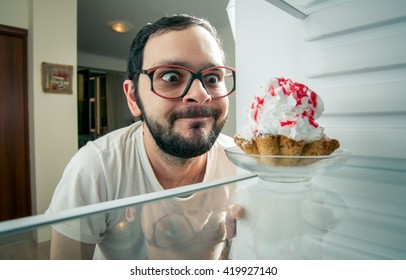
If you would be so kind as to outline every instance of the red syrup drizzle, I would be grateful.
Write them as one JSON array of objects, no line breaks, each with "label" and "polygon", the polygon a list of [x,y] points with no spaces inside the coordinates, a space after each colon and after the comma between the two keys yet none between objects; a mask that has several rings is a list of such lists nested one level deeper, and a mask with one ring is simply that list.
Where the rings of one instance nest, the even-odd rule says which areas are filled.
[{"label": "red syrup drizzle", "polygon": [[[314,106],[312,107],[316,109],[318,105],[317,102],[317,94],[309,89],[306,85],[297,82],[293,82],[289,79],[281,78],[277,78],[278,82],[278,85],[282,87],[283,93],[286,95],[291,95],[293,92],[293,96],[296,100],[296,106],[299,106],[303,104],[303,98],[309,97],[308,92],[310,92],[310,97],[308,103]],[[319,126],[314,119],[315,110],[311,109],[308,111],[304,111],[301,116],[302,118],[307,117],[309,121],[310,125],[316,128]],[[293,126],[297,122],[288,120],[289,121],[280,121],[281,126]],[[272,86],[269,90],[274,97],[274,89]],[[289,88],[289,91],[286,89]]]},{"label": "red syrup drizzle", "polygon": [[265,98],[258,97],[256,96],[253,103],[251,105],[251,109],[254,110],[254,121],[257,122],[258,122],[259,109],[264,105]]}]

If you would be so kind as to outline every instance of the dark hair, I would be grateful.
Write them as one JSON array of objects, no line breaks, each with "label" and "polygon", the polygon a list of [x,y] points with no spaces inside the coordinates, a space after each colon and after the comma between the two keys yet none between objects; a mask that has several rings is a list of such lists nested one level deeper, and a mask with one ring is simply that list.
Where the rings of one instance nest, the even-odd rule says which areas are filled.
[{"label": "dark hair", "polygon": [[156,33],[163,33],[175,30],[183,30],[193,26],[200,26],[207,30],[216,40],[223,54],[223,58],[224,60],[224,55],[219,37],[216,30],[207,20],[184,14],[172,15],[163,17],[153,23],[149,23],[146,25],[138,32],[131,45],[128,62],[126,78],[132,80],[134,84],[135,92],[137,92],[139,75],[138,73],[134,73],[134,70],[140,70],[143,63],[143,58],[144,48],[150,36]]}]

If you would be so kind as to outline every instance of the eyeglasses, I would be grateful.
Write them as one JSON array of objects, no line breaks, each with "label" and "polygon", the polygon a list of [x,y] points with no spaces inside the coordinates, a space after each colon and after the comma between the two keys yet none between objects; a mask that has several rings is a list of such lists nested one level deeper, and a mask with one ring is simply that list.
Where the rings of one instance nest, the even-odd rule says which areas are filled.
[{"label": "eyeglasses", "polygon": [[145,74],[149,76],[151,84],[151,91],[163,98],[170,100],[177,100],[181,99],[186,95],[195,79],[199,80],[209,95],[214,99],[219,99],[227,96],[235,92],[236,88],[235,79],[236,81],[236,71],[234,68],[226,66],[213,66],[196,73],[187,67],[176,65],[161,65],[145,70],[135,70],[135,73]]}]

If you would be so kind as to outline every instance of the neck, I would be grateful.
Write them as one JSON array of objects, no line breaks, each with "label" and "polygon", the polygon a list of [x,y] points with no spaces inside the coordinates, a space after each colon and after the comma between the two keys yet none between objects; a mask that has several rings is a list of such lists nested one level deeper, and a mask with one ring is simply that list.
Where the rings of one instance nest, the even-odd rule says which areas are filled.
[{"label": "neck", "polygon": [[[181,158],[170,155],[164,152],[156,145],[155,141],[145,141],[145,138],[144,139],[144,143],[149,160],[155,175],[157,179],[163,188],[166,189],[174,188],[202,182],[205,174],[207,159],[207,153],[197,157],[191,158]],[[144,137],[145,137],[145,129],[144,131]]]},{"label": "neck", "polygon": [[153,165],[151,161],[151,164],[153,169],[156,177],[159,182],[164,189],[174,188],[202,182],[205,174],[207,158],[207,153],[203,155],[195,158],[189,159],[183,159],[170,156],[166,154],[161,156],[161,160],[156,161]]}]

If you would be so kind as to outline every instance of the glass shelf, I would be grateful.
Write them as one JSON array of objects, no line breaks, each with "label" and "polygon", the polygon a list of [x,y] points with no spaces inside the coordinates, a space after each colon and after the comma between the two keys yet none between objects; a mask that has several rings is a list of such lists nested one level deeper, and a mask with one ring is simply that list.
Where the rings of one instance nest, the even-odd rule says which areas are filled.
[{"label": "glass shelf", "polygon": [[[281,187],[278,182],[266,181],[254,174],[239,169],[239,175],[219,180],[82,207],[50,214],[45,214],[8,221],[0,223],[0,259],[48,259],[51,226],[67,232],[82,228],[76,232],[78,240],[89,241],[83,226],[86,222],[101,219],[108,221],[109,229],[104,238],[116,238],[117,247],[108,249],[116,253],[115,258],[124,259],[134,258],[133,252],[143,246],[149,259],[192,259],[221,258],[224,245],[231,244],[231,249],[225,258],[238,259],[406,259],[406,173],[402,170],[389,170],[357,166],[350,160],[347,164],[326,174],[315,175],[311,181],[291,183]],[[233,202],[241,205],[245,211],[244,215],[237,223],[236,238],[230,229],[222,224],[228,208]],[[133,242],[141,238],[143,245]],[[189,207],[178,208],[180,203]]]}]

